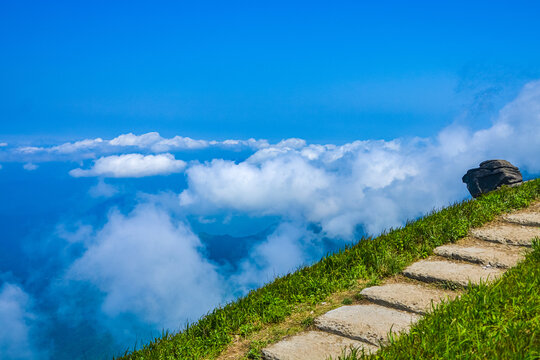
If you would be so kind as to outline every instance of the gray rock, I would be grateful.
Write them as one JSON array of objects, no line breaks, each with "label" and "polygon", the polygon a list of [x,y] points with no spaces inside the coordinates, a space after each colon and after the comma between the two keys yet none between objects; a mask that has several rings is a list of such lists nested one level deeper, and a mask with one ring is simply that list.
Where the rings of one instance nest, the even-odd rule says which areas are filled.
[{"label": "gray rock", "polygon": [[540,237],[540,227],[522,226],[507,224],[497,224],[495,225],[485,226],[481,228],[469,230],[471,235],[479,239],[486,241],[496,242],[504,244],[523,246],[532,246],[533,239],[536,237]]},{"label": "gray rock", "polygon": [[463,287],[467,286],[469,282],[473,285],[477,285],[482,281],[487,282],[492,281],[499,277],[504,271],[503,269],[463,263],[457,263],[449,261],[433,260],[420,260],[406,268],[403,272],[404,275],[410,278],[426,282],[452,283]]},{"label": "gray rock", "polygon": [[262,350],[263,359],[268,360],[326,360],[330,355],[335,359],[346,351],[352,347],[358,349],[363,349],[367,353],[373,353],[377,351],[378,347],[362,342],[333,334],[317,331],[310,331],[286,338]]},{"label": "gray rock", "polygon": [[434,254],[447,258],[461,260],[479,264],[488,265],[493,267],[508,268],[515,266],[518,262],[524,258],[526,253],[524,248],[507,245],[501,245],[493,243],[483,242],[486,244],[470,246],[463,246],[456,244],[451,244],[440,246],[434,249]]},{"label": "gray rock", "polygon": [[521,225],[530,226],[540,227],[540,212],[523,212],[521,213],[517,213],[506,215],[503,218],[505,221]]},{"label": "gray rock", "polygon": [[462,177],[462,181],[466,184],[468,189],[472,196],[476,198],[482,194],[492,191],[504,185],[514,185],[522,182],[522,176],[518,168],[507,161],[503,160],[489,160],[481,163],[480,164],[479,168],[471,169]]},{"label": "gray rock", "polygon": [[397,333],[408,330],[411,324],[417,321],[420,317],[419,315],[373,304],[367,305],[357,305],[345,306],[332,310],[321,316],[315,319],[315,325],[318,329],[350,338],[367,342],[377,346],[381,342],[386,342],[389,332]]},{"label": "gray rock", "polygon": [[408,283],[394,283],[380,286],[375,286],[363,289],[360,294],[366,299],[377,304],[391,307],[402,310],[418,313],[422,315],[432,309],[432,305],[436,305],[445,299],[453,299],[458,295],[456,292],[414,284]]}]

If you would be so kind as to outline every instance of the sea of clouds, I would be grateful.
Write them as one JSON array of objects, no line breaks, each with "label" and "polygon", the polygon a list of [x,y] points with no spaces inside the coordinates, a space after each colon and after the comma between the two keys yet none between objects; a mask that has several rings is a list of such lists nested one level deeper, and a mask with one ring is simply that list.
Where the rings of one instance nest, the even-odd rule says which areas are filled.
[{"label": "sea of clouds", "polygon": [[[109,140],[97,138],[50,146],[20,146],[0,144],[0,162],[20,162],[28,172],[57,161],[74,163],[68,175],[74,178],[96,177],[96,181],[88,190],[90,197],[112,199],[124,190],[111,180],[183,174],[186,184],[180,189],[152,193],[140,192],[132,194],[133,205],[127,209],[111,205],[107,210],[102,223],[59,223],[53,235],[55,253],[48,254],[63,259],[37,292],[26,291],[24,280],[16,280],[4,274],[0,281],[0,359],[56,358],[63,348],[52,326],[74,326],[80,329],[92,323],[89,342],[109,343],[103,354],[89,345],[84,356],[71,349],[68,357],[111,356],[110,351],[122,350],[165,329],[178,330],[215,307],[298,267],[318,260],[332,246],[353,242],[361,234],[375,235],[390,227],[396,227],[429,211],[466,198],[468,194],[460,176],[486,159],[506,159],[519,167],[526,176],[538,176],[540,170],[540,80],[526,84],[516,98],[501,109],[489,127],[474,132],[463,126],[451,125],[431,138],[396,139],[391,141],[361,140],[345,144],[310,144],[301,139],[287,139],[275,144],[256,139],[215,141],[199,140],[178,136],[166,139],[155,132],[141,135],[125,134]],[[239,234],[237,219],[259,221],[264,236],[254,237],[245,254],[236,260],[222,261],[211,256],[197,229],[215,226]],[[209,149],[224,152],[241,152],[246,154],[241,160],[224,158],[197,159],[197,152]],[[192,159],[182,158],[188,151]]]}]

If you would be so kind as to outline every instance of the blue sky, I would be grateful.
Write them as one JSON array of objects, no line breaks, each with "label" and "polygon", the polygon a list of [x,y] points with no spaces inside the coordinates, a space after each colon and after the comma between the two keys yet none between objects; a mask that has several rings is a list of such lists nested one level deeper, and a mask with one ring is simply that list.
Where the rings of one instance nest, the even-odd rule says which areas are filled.
[{"label": "blue sky", "polygon": [[262,137],[277,141],[284,137],[300,137],[319,142],[343,142],[361,138],[389,139],[401,136],[428,136],[466,111],[476,95],[483,93],[492,102],[508,100],[523,83],[540,75],[540,31],[537,22],[538,2],[427,2],[324,2],[183,2],[97,1],[92,3],[17,1],[0,4],[0,42],[4,55],[0,60],[0,115],[3,120],[0,135],[13,136],[30,135],[69,139],[90,136],[112,136],[129,131],[144,132],[159,130],[166,135],[182,134],[193,137],[229,138]]},{"label": "blue sky", "polygon": [[175,331],[214,308],[303,265],[308,264],[366,234],[373,235],[469,196],[460,176],[483,160],[499,158],[513,162],[527,179],[540,176],[540,28],[537,20],[538,2],[338,2],[114,2],[96,1],[86,4],[70,2],[3,1],[0,8],[0,288],[0,359],[105,359],[159,335],[163,329]]}]

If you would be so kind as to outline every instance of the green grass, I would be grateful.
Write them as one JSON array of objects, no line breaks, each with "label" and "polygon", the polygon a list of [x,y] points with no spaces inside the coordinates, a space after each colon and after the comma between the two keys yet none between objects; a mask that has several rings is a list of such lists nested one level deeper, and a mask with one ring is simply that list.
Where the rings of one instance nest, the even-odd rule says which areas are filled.
[{"label": "green grass", "polygon": [[246,336],[267,324],[280,322],[293,312],[295,307],[300,304],[315,304],[324,300],[333,293],[351,287],[359,280],[366,280],[375,283],[380,279],[400,272],[409,264],[432,253],[433,248],[442,244],[455,241],[466,235],[470,227],[476,227],[488,222],[501,213],[525,207],[540,197],[540,178],[514,188],[505,187],[473,201],[465,201],[432,213],[399,229],[392,230],[374,239],[368,238],[362,239],[356,244],[324,258],[319,262],[311,266],[302,268],[246,295],[236,301],[216,309],[175,335],[167,333],[146,345],[142,349],[125,354],[121,359],[213,359],[231,343],[235,335]]},{"label": "green grass", "polygon": [[457,300],[442,304],[416,324],[409,332],[395,339],[391,339],[390,344],[371,356],[352,352],[352,355],[339,357],[340,360],[381,359],[540,359],[540,245],[537,241],[533,247],[533,252],[518,266],[509,270],[501,279],[489,285],[483,284],[476,287],[468,287],[467,291]]}]

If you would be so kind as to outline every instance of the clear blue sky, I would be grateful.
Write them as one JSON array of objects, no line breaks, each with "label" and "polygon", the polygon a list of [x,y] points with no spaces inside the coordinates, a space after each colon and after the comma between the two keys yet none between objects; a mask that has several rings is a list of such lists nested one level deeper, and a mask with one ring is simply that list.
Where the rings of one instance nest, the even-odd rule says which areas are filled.
[{"label": "clear blue sky", "polygon": [[0,136],[8,140],[14,136],[81,138],[91,136],[111,137],[126,132],[158,131],[166,136],[175,134],[203,138],[258,138],[277,139],[294,136],[316,141],[349,141],[355,139],[430,135],[460,116],[475,100],[482,99],[473,111],[484,112],[515,95],[515,91],[526,81],[540,77],[540,3],[536,1],[406,1],[364,2],[274,1],[270,2],[142,1],[21,1],[0,2]]}]

